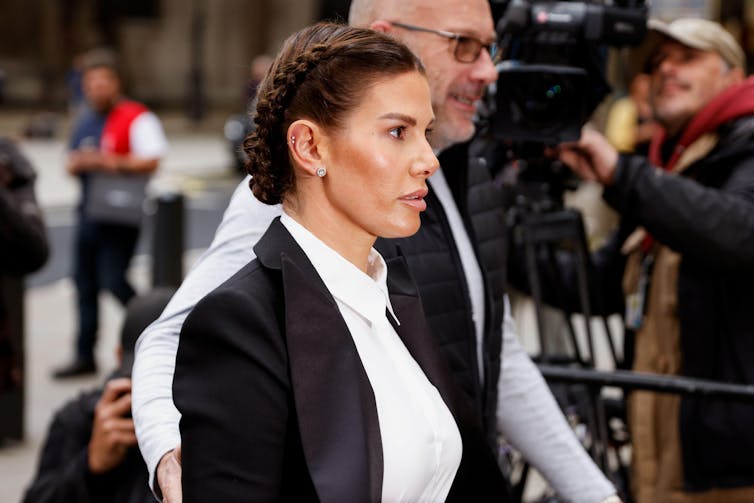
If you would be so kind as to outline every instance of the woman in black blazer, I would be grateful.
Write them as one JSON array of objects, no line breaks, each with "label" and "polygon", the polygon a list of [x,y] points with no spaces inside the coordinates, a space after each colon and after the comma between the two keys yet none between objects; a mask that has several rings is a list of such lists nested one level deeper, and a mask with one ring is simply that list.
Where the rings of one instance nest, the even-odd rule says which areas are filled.
[{"label": "woman in black blazer", "polygon": [[202,300],[187,318],[181,334],[174,379],[174,399],[181,414],[184,501],[316,501],[335,502],[390,501],[507,501],[504,482],[463,394],[457,388],[427,328],[417,291],[400,257],[386,264],[372,246],[377,237],[403,237],[418,231],[420,213],[425,207],[426,179],[439,167],[427,139],[433,119],[429,89],[421,63],[404,45],[381,33],[324,22],[299,32],[287,40],[259,89],[255,131],[246,141],[252,193],[265,204],[283,203],[283,216],[275,220],[254,248],[257,258]]}]

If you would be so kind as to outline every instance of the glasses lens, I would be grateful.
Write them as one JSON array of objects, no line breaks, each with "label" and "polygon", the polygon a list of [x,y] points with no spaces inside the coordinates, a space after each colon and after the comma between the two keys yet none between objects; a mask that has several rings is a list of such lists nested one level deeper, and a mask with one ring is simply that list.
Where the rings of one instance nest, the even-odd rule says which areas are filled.
[{"label": "glasses lens", "polygon": [[502,59],[502,52],[496,43],[493,43],[486,47],[488,50],[493,63],[498,64]]},{"label": "glasses lens", "polygon": [[458,38],[454,55],[458,61],[468,63],[474,62],[478,58],[483,46],[481,42],[473,38],[463,36]]}]

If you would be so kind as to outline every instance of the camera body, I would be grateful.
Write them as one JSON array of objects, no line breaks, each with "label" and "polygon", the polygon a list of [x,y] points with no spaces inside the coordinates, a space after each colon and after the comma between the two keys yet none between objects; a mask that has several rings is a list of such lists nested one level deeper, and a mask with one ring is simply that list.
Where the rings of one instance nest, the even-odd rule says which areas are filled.
[{"label": "camera body", "polygon": [[493,11],[503,9],[496,26],[504,60],[498,65],[499,77],[495,90],[494,110],[491,118],[492,133],[499,139],[517,142],[531,142],[545,145],[577,140],[582,126],[611,89],[605,77],[605,64],[608,46],[636,45],[645,37],[648,11],[645,1],[616,0],[611,4],[569,1],[536,1],[520,0],[498,1],[492,0]]}]

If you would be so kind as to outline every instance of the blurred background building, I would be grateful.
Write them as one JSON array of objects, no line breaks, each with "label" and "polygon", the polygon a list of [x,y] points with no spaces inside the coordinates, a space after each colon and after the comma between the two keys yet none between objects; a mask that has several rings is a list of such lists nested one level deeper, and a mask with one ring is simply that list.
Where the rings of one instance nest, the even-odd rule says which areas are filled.
[{"label": "blurred background building", "polygon": [[23,0],[4,0],[0,5],[0,99],[5,107],[64,110],[69,97],[66,82],[77,54],[94,47],[105,46],[113,48],[120,56],[129,94],[158,109],[181,109],[200,120],[207,111],[229,111],[241,108],[245,81],[249,72],[248,63],[259,53],[274,52],[288,34],[319,18],[346,18],[349,1],[304,0]]},{"label": "blurred background building", "polygon": [[[286,36],[297,29],[318,19],[347,18],[348,0],[5,0],[0,5],[0,102],[7,108],[27,108],[64,111],[70,96],[67,84],[77,54],[96,46],[110,46],[121,56],[129,94],[157,109],[179,110],[199,121],[209,112],[235,112],[243,105],[244,85],[249,73],[248,64],[257,53],[274,53]],[[754,0],[654,0],[652,7],[652,15],[667,19],[683,16],[705,17],[721,21],[735,34],[749,53],[754,53]]]},{"label": "blurred background building", "polygon": [[[176,191],[186,196],[185,269],[208,246],[232,191],[243,174],[234,169],[232,152],[223,136],[223,121],[230,115],[245,112],[251,61],[262,53],[274,54],[287,35],[319,19],[346,19],[350,0],[1,0],[0,5],[0,135],[27,136],[18,143],[37,168],[37,195],[45,214],[52,251],[47,267],[27,279],[25,441],[0,447],[0,487],[4,487],[2,501],[18,501],[36,466],[37,454],[53,411],[80,390],[99,384],[104,375],[68,383],[53,382],[48,375],[52,364],[60,360],[61,348],[71,347],[74,330],[73,310],[75,297],[69,277],[74,205],[78,197],[78,184],[63,172],[68,128],[77,100],[76,56],[94,47],[108,46],[118,52],[128,94],[156,111],[163,122],[172,147],[153,182],[159,191]],[[741,43],[752,63],[754,54],[754,0],[653,0],[651,15],[668,20],[686,16],[720,20]],[[123,315],[106,296],[102,337],[98,357],[106,370]],[[590,237],[607,232],[598,222],[607,211],[592,207],[600,192],[587,185],[585,198],[570,197],[570,204],[584,208]],[[131,273],[141,291],[149,288],[151,229],[145,231]],[[621,52],[609,63],[609,76],[616,94],[606,100],[604,109],[626,92],[629,75]],[[521,334],[535,333],[521,328]]]}]

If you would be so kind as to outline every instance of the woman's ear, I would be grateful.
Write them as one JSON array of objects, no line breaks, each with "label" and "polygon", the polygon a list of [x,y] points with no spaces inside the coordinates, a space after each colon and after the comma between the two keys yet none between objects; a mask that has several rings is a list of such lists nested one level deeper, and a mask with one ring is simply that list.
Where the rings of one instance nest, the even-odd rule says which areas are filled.
[{"label": "woman's ear", "polygon": [[315,176],[317,169],[321,167],[323,162],[322,155],[322,151],[324,135],[321,129],[317,124],[305,119],[301,119],[292,123],[289,127],[287,133],[287,139],[288,149],[295,166],[298,166],[310,175]]}]

